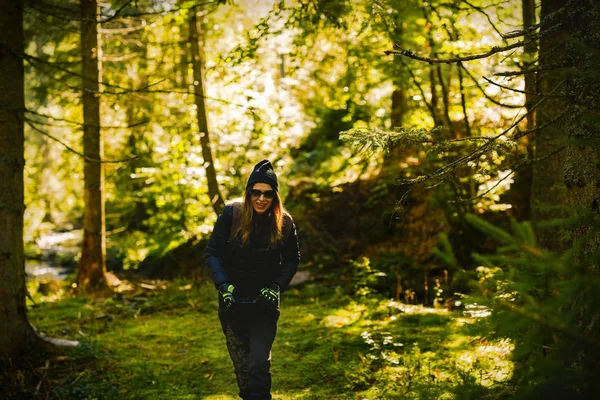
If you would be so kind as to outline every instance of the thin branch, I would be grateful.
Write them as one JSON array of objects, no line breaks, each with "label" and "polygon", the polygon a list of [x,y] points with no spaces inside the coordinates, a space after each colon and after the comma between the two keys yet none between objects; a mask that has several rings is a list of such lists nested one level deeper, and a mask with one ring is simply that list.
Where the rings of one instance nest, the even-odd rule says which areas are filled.
[{"label": "thin branch", "polygon": [[506,39],[510,39],[528,35],[535,32],[535,31],[543,25],[541,21],[540,23],[533,25],[526,29],[522,30],[512,31],[504,34],[500,34]]},{"label": "thin branch", "polygon": [[[175,14],[181,11],[192,10],[205,6],[212,5],[219,5],[218,1],[210,1],[200,2],[187,7],[181,7],[164,10],[148,12],[126,13],[119,15],[122,10],[134,0],[128,0],[123,6],[118,9],[114,15],[108,16],[104,19],[102,14],[98,15],[99,20],[96,22],[103,24],[118,18],[122,18],[123,19],[132,17],[155,16],[165,16],[169,14]],[[40,15],[49,16],[62,20],[70,22],[84,20],[75,9],[70,9],[65,7],[61,7],[55,4],[50,5],[34,0],[27,0],[27,7],[25,7],[25,11],[32,9],[38,11]],[[59,13],[61,10],[63,13]]]},{"label": "thin branch", "polygon": [[570,17],[578,11],[570,11],[564,16],[561,15],[567,10],[571,10],[571,6],[574,0],[570,0],[565,3],[565,5],[554,12],[546,16],[544,20],[542,20],[537,24],[532,25],[526,29],[509,32],[502,35],[504,38],[509,39],[528,35],[535,32],[538,29],[547,25],[549,25],[558,17],[562,17],[563,20]]},{"label": "thin branch", "polygon": [[471,202],[478,199],[482,198],[493,190],[497,187],[504,181],[514,174],[515,170],[516,169],[512,169],[511,172],[504,177],[500,179],[497,183],[490,188],[484,192],[476,196],[466,199],[460,197],[456,200],[449,200],[448,203],[458,203]]},{"label": "thin branch", "polygon": [[492,21],[488,13],[487,13],[481,8],[474,5],[470,3],[466,0],[462,0],[462,2],[466,4],[485,16],[491,26],[500,36],[503,40],[507,39],[502,33],[495,25]]},{"label": "thin branch", "polygon": [[534,73],[547,71],[551,71],[565,67],[567,64],[563,62],[561,63],[557,63],[549,65],[543,67],[539,67],[521,70],[522,71],[507,71],[495,73],[494,76],[509,77],[525,75],[530,73]]},{"label": "thin branch", "polygon": [[567,115],[570,110],[567,108],[561,113],[557,116],[543,124],[527,130],[520,132],[522,131],[517,131],[517,132],[512,139],[517,140],[533,132],[544,129],[552,124],[557,122]]},{"label": "thin branch", "polygon": [[[117,85],[104,82],[97,82],[101,85],[122,90],[123,91],[111,91],[105,89],[97,93],[119,96],[127,94],[144,93],[188,94],[190,95],[199,96],[199,95],[192,91],[170,90],[145,90],[148,88],[159,84],[167,80],[169,78],[164,78],[158,81],[150,83],[139,89],[133,89]],[[85,79],[90,79],[78,73],[59,67],[54,64],[30,55],[26,55],[25,59],[30,58],[35,61],[39,62],[72,75]],[[238,107],[247,107],[241,104],[222,99],[211,97],[205,95],[203,98],[209,100],[215,101]],[[67,85],[70,88],[79,90],[79,87]]]},{"label": "thin branch", "polygon": [[467,136],[471,136],[471,131],[470,124],[467,111],[466,100],[466,95],[464,89],[462,71],[461,66],[463,64],[459,62],[458,65],[459,89],[461,97],[461,101],[462,111],[464,116],[465,128],[466,132],[465,132]]},{"label": "thin branch", "polygon": [[[78,9],[62,7],[56,4],[48,4],[35,0],[26,0],[24,10],[26,13],[29,9],[37,11],[40,15],[49,16],[62,20],[70,22],[80,20]],[[56,13],[57,10],[62,12],[62,14]]]},{"label": "thin branch", "polygon": [[461,57],[447,58],[434,58],[421,56],[416,54],[412,51],[403,49],[395,50],[390,50],[384,51],[384,54],[389,55],[400,55],[420,61],[426,62],[431,64],[438,63],[444,63],[448,64],[469,61],[486,58],[498,53],[525,46],[536,41],[541,37],[546,35],[559,28],[562,24],[558,24],[540,33],[531,38],[502,47],[494,46],[488,51],[484,53]]},{"label": "thin branch", "polygon": [[138,155],[124,159],[118,160],[110,160],[94,159],[84,155],[71,147],[59,139],[35,126],[33,122],[27,119],[24,119],[24,122],[34,130],[43,135],[59,143],[69,151],[90,162],[105,163],[126,163],[141,157]]},{"label": "thin branch", "polygon": [[427,107],[430,111],[434,120],[435,120],[435,112],[432,105],[428,102],[424,91],[421,85],[417,82],[416,77],[410,67],[409,69],[405,62],[401,59],[400,61],[404,69],[408,72],[411,77],[412,80],[417,87]]},{"label": "thin branch", "polygon": [[133,53],[119,55],[103,54],[100,60],[102,63],[121,62],[132,59],[139,56],[140,53],[136,52],[131,52]]},{"label": "thin branch", "polygon": [[113,15],[103,20],[100,17],[100,20],[98,21],[100,24],[108,22],[118,17],[120,12],[131,3],[132,3],[133,0],[128,0],[118,9],[117,9]]},{"label": "thin branch", "polygon": [[[64,122],[71,125],[80,126],[84,125],[82,122],[61,118],[56,117],[27,109],[25,109],[25,112],[44,118],[57,121]],[[121,126],[100,126],[101,129],[128,129],[140,126],[146,124],[151,121],[149,119],[145,119],[135,123],[127,125]],[[41,124],[49,126],[62,127],[66,127],[66,125],[56,125],[46,122],[31,120],[30,121],[37,124]]]},{"label": "thin branch", "polygon": [[451,203],[470,202],[482,198],[486,195],[492,191],[517,171],[524,167],[535,163],[551,157],[566,149],[567,146],[563,146],[541,157],[533,159],[525,159],[518,162],[514,165],[510,166],[511,172],[504,177],[500,179],[497,183],[484,192],[476,196],[469,198],[465,199],[460,197],[456,200],[451,200],[447,202]]},{"label": "thin branch", "polygon": [[[476,79],[465,66],[461,63],[458,68],[462,68],[470,78],[476,86],[484,96],[486,98],[493,103],[500,106],[507,108],[512,108],[514,109],[523,107],[523,105],[507,104],[502,103],[499,101],[493,98],[486,93],[485,90]],[[484,79],[488,79],[486,78],[484,77]]]},{"label": "thin branch", "polygon": [[[124,90],[121,92],[115,91],[103,90],[99,93],[105,94],[120,95],[135,93],[164,93],[187,94],[199,96],[195,92],[189,91],[159,90],[145,90],[145,89],[159,84],[168,79],[164,78],[158,81],[150,83],[139,89],[133,89],[103,82],[97,82],[104,87],[109,87]],[[90,78],[84,76],[78,73],[65,68],[60,67],[52,63],[24,53],[20,55],[27,61],[34,61],[46,65],[50,67],[80,78],[89,80]],[[240,107],[245,107],[245,106],[222,99],[204,96],[205,99],[224,103]]]},{"label": "thin branch", "polygon": [[518,89],[503,85],[499,83],[495,82],[488,78],[484,76],[482,76],[482,78],[492,85],[508,90],[523,94],[535,94],[531,92],[527,92],[523,90]]},{"label": "thin branch", "polygon": [[220,2],[212,0],[214,1],[208,1],[197,3],[187,7],[172,8],[168,10],[163,10],[152,12],[125,13],[121,15],[121,18],[135,17],[150,16],[163,16],[169,14],[176,14],[181,11],[194,10],[201,7],[211,5],[218,5]]},{"label": "thin branch", "polygon": [[[462,157],[439,168],[435,171],[429,174],[423,175],[413,179],[400,181],[404,183],[419,183],[429,179],[438,177],[446,174],[450,170],[454,169],[458,166],[473,160],[475,159],[488,150],[493,142],[502,136],[506,135],[509,131],[519,124],[523,119],[543,103],[548,98],[544,97],[533,106],[512,124],[507,128],[497,135],[490,137],[490,141],[489,141],[469,154]],[[563,80],[550,92],[551,94],[563,85],[565,81]]]},{"label": "thin branch", "polygon": [[495,82],[484,76],[482,76],[482,78],[492,85],[499,87],[506,90],[512,91],[517,93],[526,94],[536,95],[542,97],[569,97],[565,95],[553,95],[541,93],[536,93],[530,92],[523,90],[518,89],[503,85],[499,83]]}]

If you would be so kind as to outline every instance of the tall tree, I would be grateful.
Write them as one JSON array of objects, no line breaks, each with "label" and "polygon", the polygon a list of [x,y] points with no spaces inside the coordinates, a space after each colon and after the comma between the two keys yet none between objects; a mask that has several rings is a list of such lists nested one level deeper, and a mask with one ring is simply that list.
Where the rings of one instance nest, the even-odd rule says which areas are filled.
[{"label": "tall tree", "polygon": [[[523,48],[523,69],[528,70],[535,65],[534,59],[537,52],[537,44],[533,37],[533,32],[529,32],[536,23],[535,10],[535,0],[522,0],[522,8],[523,30],[528,33],[524,35],[526,43]],[[527,130],[532,129],[535,125],[535,113],[534,104],[536,88],[536,76],[534,72],[529,72],[524,75],[525,91],[525,106],[528,112],[527,121]],[[529,139],[531,142],[532,135]]]},{"label": "tall tree", "polygon": [[83,129],[84,179],[84,232],[82,253],[79,265],[77,281],[78,287],[86,291],[100,291],[108,289],[105,260],[106,248],[104,189],[103,167],[101,162],[102,154],[102,141],[100,127],[100,93],[99,89],[100,75],[97,9],[97,0],[80,0],[82,18],[81,33],[82,79]]},{"label": "tall tree", "polygon": [[18,1],[0,0],[0,32],[8,32],[12,34],[0,36],[0,177],[0,254],[0,360],[7,358],[18,358],[42,346],[76,346],[79,342],[49,338],[39,335],[29,322],[27,318],[24,244],[23,240],[24,190],[24,140],[24,70],[23,63],[24,45],[23,22],[23,3]]},{"label": "tall tree", "polygon": [[[392,77],[393,89],[391,97],[390,112],[390,120],[392,129],[403,127],[403,122],[408,111],[408,97],[407,92],[408,88],[405,69],[407,68],[405,64],[401,58],[395,58],[392,67]],[[398,164],[408,155],[406,150],[401,146],[393,146],[385,156],[379,177],[384,178],[397,179],[399,169]],[[399,46],[403,45],[403,41],[404,29],[402,24],[407,18],[406,11],[402,12],[400,6],[403,2],[399,2],[396,9],[393,13],[393,26],[387,27],[387,35],[392,43]]]},{"label": "tall tree", "polygon": [[[535,142],[536,110],[535,105],[537,101],[535,95],[537,91],[536,73],[532,71],[536,65],[536,57],[538,49],[537,42],[533,29],[536,23],[535,8],[535,0],[522,0],[522,21],[523,31],[527,32],[524,37],[526,43],[523,47],[523,52],[521,64],[524,71],[529,71],[524,74],[525,108],[527,112],[526,122],[527,121],[526,129],[528,133],[523,139],[525,142],[522,147],[526,153],[529,160],[535,159]],[[531,220],[531,197],[533,170],[533,164],[525,164],[514,172],[514,182],[511,186],[511,190],[507,193],[506,200],[513,205],[512,212],[515,217],[520,220]]]},{"label": "tall tree", "polygon": [[22,54],[24,50],[23,21],[23,2],[8,0],[0,0],[0,31],[5,33],[0,39],[0,176],[0,253],[0,319],[0,358],[14,358],[31,346],[36,336],[27,319],[25,302],[26,292],[24,262],[23,226],[24,202],[24,183],[23,178],[24,162],[24,72]]},{"label": "tall tree", "polygon": [[[566,91],[571,103],[566,123],[566,131],[568,138],[568,145],[565,159],[564,176],[569,204],[588,222],[575,231],[573,236],[575,240],[581,239],[588,231],[594,220],[598,221],[600,214],[600,101],[598,94],[600,90],[600,0],[579,3],[580,10],[569,22],[567,27],[569,40],[566,46]],[[596,233],[595,240],[591,240],[588,248],[583,252],[589,254],[600,250],[600,236]],[[596,308],[595,313],[596,332],[599,331],[599,317]],[[595,260],[596,274],[598,271],[598,259]]]},{"label": "tall tree", "polygon": [[557,23],[556,18],[564,2],[560,0],[543,0],[540,19],[546,28],[546,34],[540,38],[539,72],[538,76],[540,93],[545,96],[537,111],[537,125],[544,128],[536,132],[535,145],[535,157],[538,161],[534,164],[533,171],[531,202],[532,219],[536,230],[536,236],[543,247],[553,250],[560,250],[564,248],[560,233],[555,229],[540,229],[539,222],[560,216],[560,206],[566,204],[566,191],[563,172],[565,159],[565,152],[561,150],[566,144],[566,136],[561,122],[552,122],[565,107],[562,97],[558,96],[564,88],[563,71],[555,66],[556,60],[563,60],[565,53],[565,32],[560,29],[551,30],[553,25]]},{"label": "tall tree", "polygon": [[189,25],[189,39],[191,47],[191,51],[194,81],[195,101],[202,153],[208,186],[208,192],[210,199],[210,203],[217,214],[220,214],[225,205],[219,189],[216,174],[212,153],[211,144],[209,134],[207,113],[205,103],[203,62],[200,47],[200,38],[196,10],[194,9],[190,12]]}]

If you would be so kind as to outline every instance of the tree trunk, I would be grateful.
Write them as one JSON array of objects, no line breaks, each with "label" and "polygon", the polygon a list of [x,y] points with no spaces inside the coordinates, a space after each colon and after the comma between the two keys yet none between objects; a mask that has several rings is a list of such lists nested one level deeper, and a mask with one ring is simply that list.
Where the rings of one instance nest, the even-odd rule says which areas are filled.
[{"label": "tree trunk", "polygon": [[[408,109],[408,101],[406,93],[406,71],[404,71],[404,65],[400,58],[394,58],[394,74],[393,82],[394,88],[391,98],[391,129],[402,127],[403,121]],[[401,169],[399,165],[407,155],[406,149],[402,146],[392,146],[387,154],[385,155],[379,175],[379,179],[397,179]],[[392,32],[390,32],[390,38],[393,43],[400,45],[402,41],[403,34],[402,21],[399,17]]]},{"label": "tree trunk", "polygon": [[[566,69],[567,94],[571,100],[566,126],[569,142],[566,156],[564,174],[569,203],[578,216],[585,218],[586,224],[579,227],[573,233],[573,240],[579,240],[587,233],[594,218],[597,220],[600,215],[600,142],[600,98],[598,94],[600,90],[600,13],[600,0],[579,3],[580,10],[568,24],[569,41],[566,47],[567,60],[569,64]],[[584,254],[600,251],[600,235],[596,235],[583,250]],[[595,265],[596,273],[600,266]]]},{"label": "tree trunk", "polygon": [[[523,166],[515,171],[514,178],[514,182],[511,186],[510,193],[507,198],[513,206],[511,210],[513,216],[520,220],[531,220],[531,197],[533,170],[533,165],[529,164]],[[526,129],[531,131],[536,125],[536,112],[533,108],[536,102],[535,93],[537,92],[536,77],[536,73],[529,73],[524,75],[525,103],[525,108],[528,114],[526,120],[527,122]],[[535,25],[535,7],[534,0],[522,0],[523,31]],[[532,42],[524,46],[523,61],[522,69],[527,70],[535,67],[535,60],[537,52],[537,42]],[[531,132],[523,138],[526,153],[529,160],[535,159],[535,132]],[[528,34],[523,38],[527,41],[531,39],[532,35]]]},{"label": "tree trunk", "polygon": [[[444,79],[444,75],[440,64],[437,64],[436,68],[442,93],[443,111],[442,116],[443,122],[448,129],[452,138],[456,138],[457,136],[451,120],[449,114],[450,99],[449,98],[449,84],[447,85]],[[449,79],[451,75],[451,68],[448,74]]]},{"label": "tree trunk", "polygon": [[[391,125],[392,129],[402,126],[403,120],[408,108],[406,94],[406,89],[402,79],[396,78],[394,81],[394,90],[391,97]],[[402,145],[397,145],[391,147],[385,156],[382,165],[381,171],[379,175],[379,179],[397,179],[400,171],[399,163],[401,163],[408,154],[407,150]],[[396,76],[400,76],[399,71]]]},{"label": "tree trunk", "polygon": [[[551,219],[562,217],[564,212],[560,207],[566,205],[566,191],[563,172],[565,157],[565,151],[560,150],[566,143],[566,136],[561,122],[555,122],[537,132],[535,143],[535,157],[538,161],[534,164],[533,171],[531,202],[532,219],[538,241],[541,246],[550,250],[562,251],[565,247],[561,232],[557,229],[540,229],[540,222]],[[540,70],[564,58],[564,33],[562,29],[543,36],[540,40],[540,51],[539,64]],[[553,92],[553,95],[563,93],[563,75],[560,69],[541,71],[538,76],[540,92],[546,94]],[[548,96],[538,108],[537,119],[538,126],[544,125],[554,119],[566,106],[561,98],[555,96]],[[560,0],[544,0],[542,4],[541,17],[542,21],[547,20],[549,15],[559,10],[564,2]]]},{"label": "tree trunk", "polygon": [[391,105],[391,125],[392,129],[402,126],[403,120],[407,112],[408,107],[406,95],[406,89],[404,83],[401,79],[394,79],[394,91],[392,92]]},{"label": "tree trunk", "polygon": [[196,11],[192,9],[189,22],[189,29],[192,60],[195,90],[195,102],[197,109],[197,116],[204,166],[206,173],[210,202],[215,212],[219,215],[225,206],[224,201],[219,190],[213,159],[209,134],[203,82],[203,63],[200,52],[198,25]]},{"label": "tree trunk", "polygon": [[96,0],[81,0],[82,23],[81,28],[82,80],[83,128],[84,178],[84,205],[83,227],[84,231],[82,253],[79,265],[77,281],[79,289],[88,292],[96,292],[103,291],[108,289],[105,260],[106,249],[105,232],[104,187],[103,168],[101,160],[103,154],[100,127],[100,100],[99,83],[100,77],[97,10]]},{"label": "tree trunk", "polygon": [[462,72],[462,64],[459,63],[457,70],[458,70],[459,88],[461,100],[461,105],[464,118],[465,132],[465,137],[471,137],[472,135],[471,131],[470,122],[468,118],[467,107],[467,103]]},{"label": "tree trunk", "polygon": [[[524,75],[525,85],[525,106],[528,114],[527,119],[527,129],[532,129],[535,125],[535,110],[532,109],[535,103],[536,83],[536,78],[535,73],[528,73]],[[535,16],[535,0],[522,0],[523,30],[526,30],[532,27],[536,23]],[[523,67],[526,71],[535,65],[535,57],[537,50],[537,43],[534,41],[524,45],[523,63]],[[527,41],[531,40],[533,34],[528,34],[524,36],[524,40]],[[529,140],[531,140],[533,136],[529,136]]]},{"label": "tree trunk", "polygon": [[36,336],[27,319],[25,302],[26,292],[24,261],[23,227],[24,203],[24,181],[23,176],[24,162],[24,69],[21,55],[24,51],[23,18],[22,2],[11,0],[0,0],[0,32],[4,32],[0,41],[0,177],[0,252],[0,358],[15,358],[34,346]]}]

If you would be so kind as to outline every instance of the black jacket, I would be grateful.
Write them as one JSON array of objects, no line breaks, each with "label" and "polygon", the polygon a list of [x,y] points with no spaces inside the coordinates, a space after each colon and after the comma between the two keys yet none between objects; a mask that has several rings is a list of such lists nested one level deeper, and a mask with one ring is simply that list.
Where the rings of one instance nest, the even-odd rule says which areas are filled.
[{"label": "black jacket", "polygon": [[[286,213],[284,217],[284,224],[291,224],[290,234],[274,248],[268,248],[269,240],[268,224],[261,224],[255,225],[248,244],[243,247],[239,236],[230,240],[230,235],[233,216],[233,208],[230,204],[224,208],[215,225],[210,239],[205,249],[206,262],[211,272],[216,289],[226,282],[233,284],[240,296],[245,298],[254,299],[259,295],[260,289],[275,282],[282,291],[286,289],[296,272],[299,264],[300,258],[296,228],[290,215]],[[267,216],[259,216],[260,219]]]}]

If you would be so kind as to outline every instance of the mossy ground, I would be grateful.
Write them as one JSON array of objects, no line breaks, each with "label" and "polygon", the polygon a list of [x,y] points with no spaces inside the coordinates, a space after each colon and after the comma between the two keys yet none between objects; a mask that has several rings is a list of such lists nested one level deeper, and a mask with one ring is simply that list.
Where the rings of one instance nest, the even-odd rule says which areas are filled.
[{"label": "mossy ground", "polygon": [[[511,374],[510,347],[506,342],[488,343],[478,337],[469,335],[467,328],[472,321],[460,314],[394,303],[381,299],[354,299],[333,288],[309,285],[284,293],[278,334],[273,349],[273,393],[275,399],[471,399],[500,398],[508,389],[506,383]],[[98,300],[79,298],[65,298],[30,309],[29,318],[40,331],[49,336],[81,340],[79,348],[65,349],[62,354],[42,356],[32,364],[33,377],[15,398],[82,399],[192,399],[225,400],[236,399],[237,387],[216,312],[216,298],[212,285],[178,281],[159,290]]]}]

